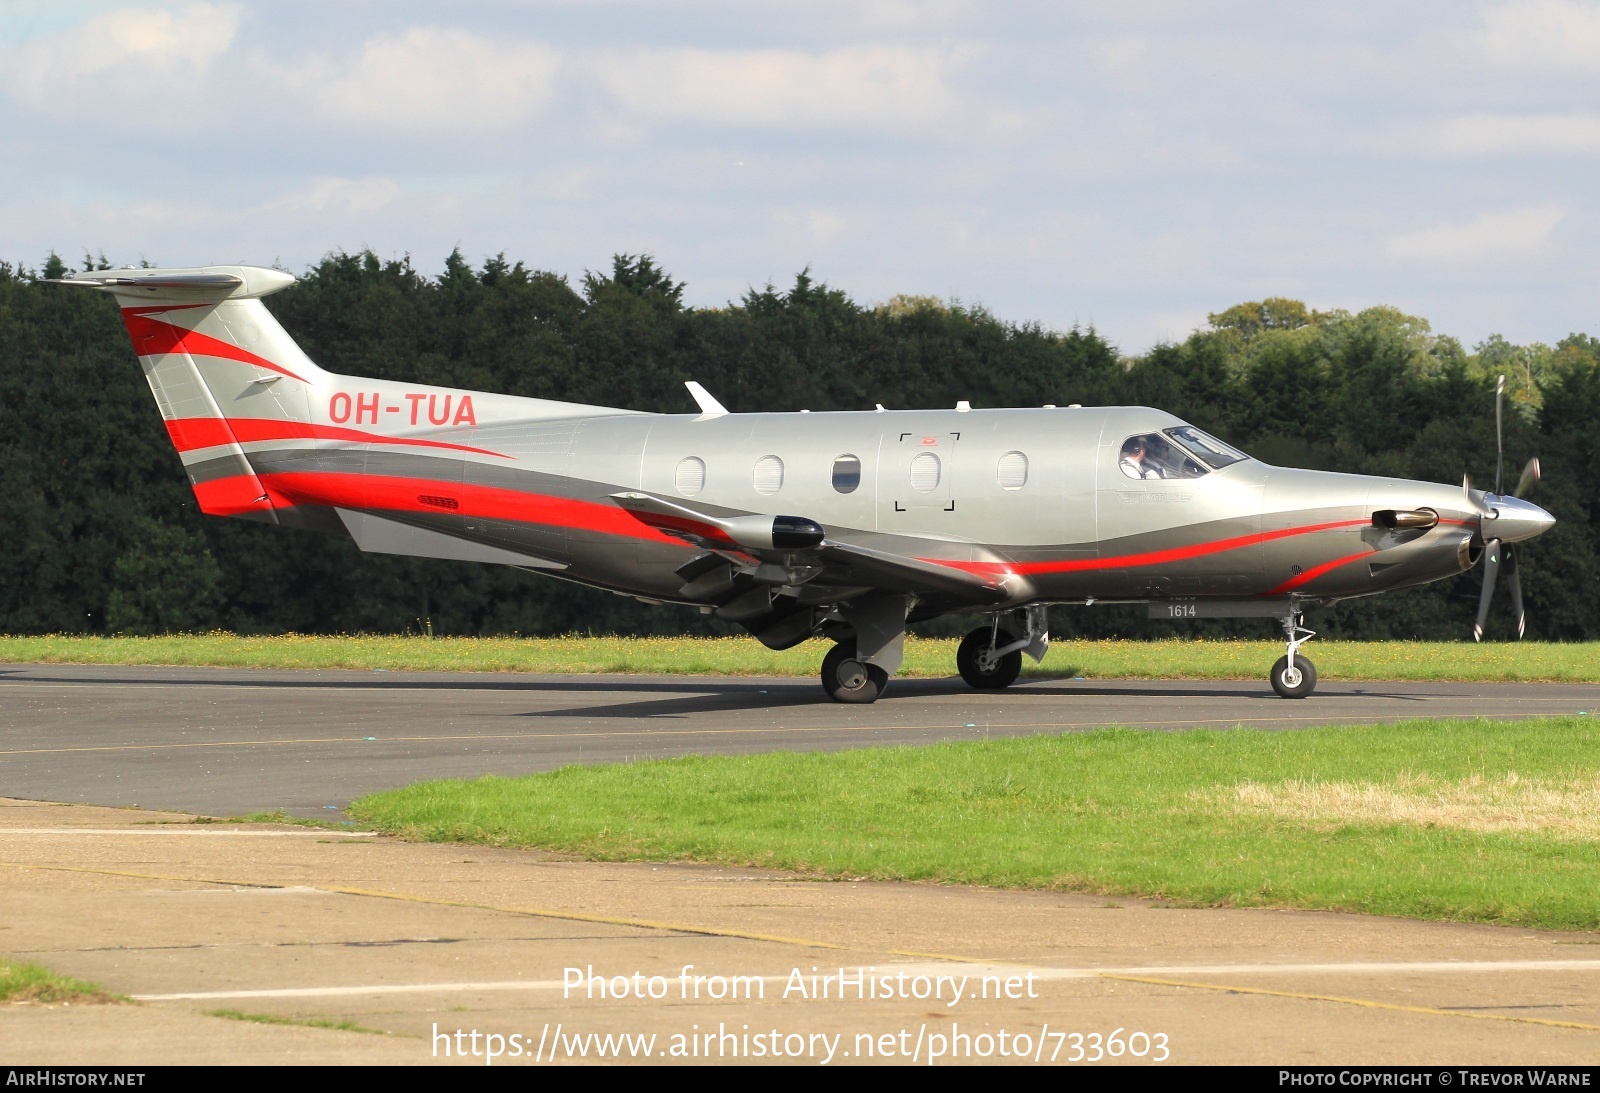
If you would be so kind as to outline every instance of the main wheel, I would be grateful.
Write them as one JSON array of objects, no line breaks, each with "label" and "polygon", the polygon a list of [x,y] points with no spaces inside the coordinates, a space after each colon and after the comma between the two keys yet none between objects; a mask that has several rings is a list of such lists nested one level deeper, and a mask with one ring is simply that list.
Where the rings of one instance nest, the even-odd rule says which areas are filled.
[{"label": "main wheel", "polygon": [[1309,659],[1302,655],[1297,655],[1292,670],[1287,656],[1282,657],[1274,664],[1270,676],[1270,681],[1273,688],[1280,697],[1288,699],[1298,699],[1307,697],[1314,689],[1318,678],[1315,666]]},{"label": "main wheel", "polygon": [[989,651],[992,636],[997,646],[1002,647],[1016,640],[1007,630],[1001,629],[996,633],[989,627],[980,627],[967,634],[958,648],[956,660],[959,673],[970,686],[977,689],[1002,689],[1013,683],[1021,673],[1022,653],[1019,649],[1003,655],[987,667],[980,666],[980,655]]},{"label": "main wheel", "polygon": [[887,687],[889,676],[882,668],[856,659],[856,647],[854,641],[837,643],[825,656],[821,670],[821,680],[826,691],[833,700],[846,703],[871,703],[877,700]]}]

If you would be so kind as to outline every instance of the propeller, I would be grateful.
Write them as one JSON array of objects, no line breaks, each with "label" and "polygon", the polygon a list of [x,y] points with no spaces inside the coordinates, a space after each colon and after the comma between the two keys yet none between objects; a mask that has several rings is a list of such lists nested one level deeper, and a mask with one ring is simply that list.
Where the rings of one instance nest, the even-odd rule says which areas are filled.
[{"label": "propeller", "polygon": [[[1525,633],[1526,619],[1515,544],[1503,543],[1499,537],[1488,539],[1484,555],[1484,572],[1477,615],[1473,628],[1474,641],[1481,641],[1498,577],[1504,571],[1517,623],[1517,639],[1521,639]],[[1495,489],[1491,495],[1472,490],[1469,479],[1463,478],[1463,487],[1470,505],[1484,518],[1480,523],[1486,536],[1492,531],[1492,521],[1499,517],[1499,512],[1489,502],[1490,497],[1498,499],[1504,496],[1502,492],[1504,464],[1503,425],[1503,406],[1505,375],[1500,375],[1497,380],[1495,410],[1497,449]],[[1520,498],[1526,489],[1539,480],[1541,469],[1538,457],[1533,457],[1524,467],[1512,497]]]}]

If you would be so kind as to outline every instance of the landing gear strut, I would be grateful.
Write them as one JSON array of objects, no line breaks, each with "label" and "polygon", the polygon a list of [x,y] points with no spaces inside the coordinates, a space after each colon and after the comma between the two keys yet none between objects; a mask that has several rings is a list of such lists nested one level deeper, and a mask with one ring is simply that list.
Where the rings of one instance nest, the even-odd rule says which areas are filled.
[{"label": "landing gear strut", "polygon": [[1302,626],[1303,616],[1300,612],[1293,612],[1282,621],[1287,641],[1287,653],[1274,664],[1269,679],[1274,690],[1281,698],[1292,699],[1305,698],[1313,692],[1317,681],[1316,668],[1309,658],[1297,654],[1301,645],[1316,635]]},{"label": "landing gear strut", "polygon": [[873,703],[883,694],[890,678],[903,662],[905,621],[913,601],[903,594],[872,592],[842,605],[838,611],[849,630],[825,656],[821,670],[821,682],[832,700],[848,703]]}]

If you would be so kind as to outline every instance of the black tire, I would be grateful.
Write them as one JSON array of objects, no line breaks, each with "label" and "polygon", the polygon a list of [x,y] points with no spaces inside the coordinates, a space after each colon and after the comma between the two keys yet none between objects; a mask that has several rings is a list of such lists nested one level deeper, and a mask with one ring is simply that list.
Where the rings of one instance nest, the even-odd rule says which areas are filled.
[{"label": "black tire", "polygon": [[856,647],[854,641],[837,643],[825,656],[821,670],[822,683],[830,698],[838,702],[862,704],[875,702],[887,688],[889,677],[887,672],[878,666],[856,660]]},{"label": "black tire", "polygon": [[992,634],[1000,647],[1017,640],[1002,627],[996,636],[990,627],[980,627],[967,634],[958,648],[956,662],[961,677],[974,689],[1002,689],[1012,684],[1020,675],[1023,655],[1020,650],[1005,654],[988,671],[979,667],[979,654],[989,649]]},{"label": "black tire", "polygon": [[1287,699],[1302,699],[1311,694],[1315,688],[1318,679],[1315,665],[1303,655],[1296,655],[1295,660],[1295,674],[1299,679],[1288,679],[1288,656],[1281,657],[1274,665],[1270,675],[1270,682],[1275,692],[1281,697]]}]

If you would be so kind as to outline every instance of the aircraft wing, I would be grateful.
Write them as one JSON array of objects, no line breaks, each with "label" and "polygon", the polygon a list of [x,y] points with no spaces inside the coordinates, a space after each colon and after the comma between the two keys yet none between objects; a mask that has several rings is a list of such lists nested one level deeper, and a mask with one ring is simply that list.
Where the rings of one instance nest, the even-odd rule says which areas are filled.
[{"label": "aircraft wing", "polygon": [[936,591],[966,602],[985,605],[1003,602],[1010,594],[998,581],[962,570],[902,555],[827,539],[818,550],[820,558],[830,571],[838,569],[846,573],[848,583],[886,590],[926,593]]},{"label": "aircraft wing", "polygon": [[984,605],[1002,602],[1010,596],[997,576],[982,575],[901,554],[856,545],[828,537],[820,524],[802,517],[756,515],[732,517],[716,517],[652,495],[631,492],[611,495],[613,500],[644,524],[712,551],[755,572],[794,573],[798,583],[938,595],[965,603]]}]

